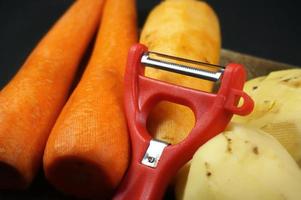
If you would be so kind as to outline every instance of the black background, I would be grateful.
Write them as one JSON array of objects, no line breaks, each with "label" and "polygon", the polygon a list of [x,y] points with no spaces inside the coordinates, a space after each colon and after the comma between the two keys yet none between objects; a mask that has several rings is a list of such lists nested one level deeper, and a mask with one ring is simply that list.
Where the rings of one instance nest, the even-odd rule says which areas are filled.
[{"label": "black background", "polygon": [[[206,0],[215,10],[219,17],[221,26],[222,33],[223,47],[229,49],[288,63],[301,66],[301,41],[300,37],[301,33],[301,20],[300,7],[296,1],[290,0],[284,1],[274,0]],[[47,31],[51,26],[73,1],[71,0],[0,0],[0,89],[14,75],[39,40]],[[138,0],[139,26],[142,27],[144,21],[151,8],[159,2],[159,0]],[[34,185],[29,191],[33,192],[38,191],[45,194],[53,194],[52,191],[44,187],[47,183],[35,181]],[[1,199],[11,197],[11,193],[2,193]],[[26,197],[32,197],[41,198],[40,194],[33,194]],[[23,197],[24,193],[19,193],[19,197]]]}]

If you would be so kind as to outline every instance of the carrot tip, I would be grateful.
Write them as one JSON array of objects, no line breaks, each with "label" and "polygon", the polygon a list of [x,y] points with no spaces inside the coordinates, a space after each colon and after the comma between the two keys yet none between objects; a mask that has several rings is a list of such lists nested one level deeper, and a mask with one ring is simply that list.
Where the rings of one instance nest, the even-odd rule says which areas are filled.
[{"label": "carrot tip", "polygon": [[20,172],[13,166],[7,163],[3,162],[0,161],[0,189],[24,189],[29,185],[25,178],[23,177],[21,172]]},{"label": "carrot tip", "polygon": [[47,165],[47,169],[45,169],[45,173],[48,180],[59,190],[65,193],[73,195],[80,198],[84,197],[95,198],[110,198],[109,190],[113,192],[113,186],[108,181],[108,177],[106,177],[105,173],[100,169],[99,164],[97,164],[82,158],[73,156],[69,156],[67,157],[59,158],[49,165]]}]

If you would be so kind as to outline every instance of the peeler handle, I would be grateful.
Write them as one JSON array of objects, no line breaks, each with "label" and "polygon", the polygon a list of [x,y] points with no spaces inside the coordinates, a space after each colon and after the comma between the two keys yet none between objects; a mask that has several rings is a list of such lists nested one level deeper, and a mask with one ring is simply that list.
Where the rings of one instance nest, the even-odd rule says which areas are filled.
[{"label": "peeler handle", "polygon": [[116,200],[158,200],[163,199],[166,189],[170,181],[177,172],[183,165],[183,162],[174,162],[179,159],[178,157],[179,153],[176,148],[172,145],[166,146],[162,153],[164,155],[164,159],[161,159],[157,166],[153,168],[146,165],[141,161],[145,151],[145,147],[149,148],[151,145],[150,141],[136,139],[135,137],[132,148],[134,153],[129,168],[118,189],[113,199]]},{"label": "peeler handle", "polygon": [[[148,77],[144,77],[144,67],[141,63],[141,56],[147,51],[146,47],[140,44],[137,44],[130,49],[125,76],[125,94],[124,98],[126,115],[131,139],[132,153],[132,158],[130,166],[124,178],[113,199],[116,200],[135,200],[142,199],[153,200],[162,199],[165,190],[173,175],[175,175],[178,169],[191,159],[196,150],[210,139],[223,130],[229,122],[233,114],[246,115],[252,111],[254,104],[251,98],[246,94],[242,90],[246,75],[242,66],[237,64],[229,64],[223,74],[221,85],[217,94],[206,93],[154,80]],[[147,154],[152,139],[146,128],[146,121],[151,108],[161,100],[167,100],[176,103],[188,106],[193,110],[196,120],[195,126],[184,140],[178,144],[166,146],[163,151],[158,163],[154,168],[145,165],[142,161]],[[238,102],[241,97],[244,100],[242,106],[238,107]]]},{"label": "peeler handle", "polygon": [[[116,194],[113,199],[116,200],[157,200],[162,199],[165,192],[166,187],[168,184],[170,179],[169,174],[175,174],[173,173],[167,173],[164,170],[152,169],[142,164],[135,163],[137,164],[132,164],[128,170],[126,175],[123,180]],[[168,170],[173,170],[172,167]]]}]

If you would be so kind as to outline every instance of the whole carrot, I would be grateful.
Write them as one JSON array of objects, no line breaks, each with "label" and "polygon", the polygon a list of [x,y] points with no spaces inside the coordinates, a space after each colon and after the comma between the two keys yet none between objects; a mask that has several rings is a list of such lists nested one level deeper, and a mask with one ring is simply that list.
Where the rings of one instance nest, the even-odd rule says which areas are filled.
[{"label": "whole carrot", "polygon": [[81,58],[99,23],[102,5],[102,1],[98,0],[78,0],[70,8],[59,20],[40,42],[27,59],[19,71],[15,76],[3,89],[0,94],[0,189],[15,188],[24,188],[30,184],[42,160],[43,153],[47,138],[56,119],[67,98],[77,67]]},{"label": "whole carrot", "polygon": [[44,159],[44,168],[47,179],[56,187],[60,190],[78,197],[93,198],[109,198],[114,190],[121,180],[127,168],[129,160],[129,140],[127,131],[127,127],[123,110],[123,75],[128,51],[131,45],[137,41],[135,0],[107,0],[104,9],[101,25],[92,56],[81,80],[66,104],[55,125],[51,133],[45,150]]}]

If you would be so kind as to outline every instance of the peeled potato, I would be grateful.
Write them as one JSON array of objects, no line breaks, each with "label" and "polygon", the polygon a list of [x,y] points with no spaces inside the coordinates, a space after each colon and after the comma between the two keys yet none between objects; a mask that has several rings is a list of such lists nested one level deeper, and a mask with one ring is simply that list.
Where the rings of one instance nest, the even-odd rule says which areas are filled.
[{"label": "peeled potato", "polygon": [[[215,13],[205,2],[194,0],[165,0],[152,10],[148,17],[141,34],[140,42],[144,44],[152,51],[184,58],[216,64],[219,62],[220,50],[221,43],[220,34],[219,23]],[[191,110],[183,106],[178,105],[165,102],[160,102],[153,110],[149,117],[148,124],[148,130],[155,135],[156,138],[173,144],[180,142],[189,132],[193,126],[195,121],[194,116]],[[211,82],[190,77],[150,68],[146,68],[146,76],[175,84],[205,91],[211,91],[213,85]]]},{"label": "peeled potato", "polygon": [[191,161],[191,167],[185,179],[185,170],[179,176],[176,187],[176,195],[178,200],[197,200],[202,199],[211,200],[252,200],[256,199],[265,200],[276,200],[280,199],[293,200],[297,200],[301,199],[301,171],[293,159],[277,140],[271,136],[259,130],[236,124],[232,124],[228,129],[209,141],[198,150]]},{"label": "peeled potato", "polygon": [[244,90],[248,92],[248,94],[250,94],[251,96],[252,92],[256,91],[256,90],[259,86],[264,79],[265,81],[266,76],[260,76],[262,77],[258,77],[248,81],[244,86]]},{"label": "peeled potato", "polygon": [[255,102],[255,107],[253,112],[249,115],[245,117],[235,116],[232,121],[249,125],[250,126],[258,128],[272,135],[284,146],[301,167],[301,69],[291,69],[289,70],[284,70],[272,72],[265,78],[255,79],[247,82],[244,89],[253,99]]}]

